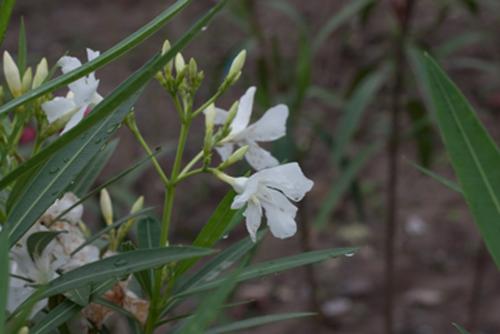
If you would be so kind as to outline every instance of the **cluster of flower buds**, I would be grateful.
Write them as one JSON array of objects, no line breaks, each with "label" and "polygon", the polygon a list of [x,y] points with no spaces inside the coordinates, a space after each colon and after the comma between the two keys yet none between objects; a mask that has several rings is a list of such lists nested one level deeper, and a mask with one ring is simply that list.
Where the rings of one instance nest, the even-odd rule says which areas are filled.
[{"label": "cluster of flower buds", "polygon": [[[204,72],[198,70],[198,66],[194,58],[190,58],[189,62],[186,63],[183,55],[179,51],[176,55],[173,61],[169,61],[164,67],[163,70],[158,72],[155,77],[171,96],[180,95],[183,102],[192,100],[192,99],[203,82],[204,76]],[[161,55],[165,55],[172,48],[170,43],[167,39],[164,43],[161,51]]]},{"label": "cluster of flower buds", "polygon": [[47,60],[44,57],[37,66],[34,77],[31,67],[26,68],[21,76],[20,70],[18,66],[11,56],[9,52],[5,51],[3,55],[3,68],[4,74],[11,96],[15,98],[20,96],[30,90],[38,88],[47,78],[49,73]]}]

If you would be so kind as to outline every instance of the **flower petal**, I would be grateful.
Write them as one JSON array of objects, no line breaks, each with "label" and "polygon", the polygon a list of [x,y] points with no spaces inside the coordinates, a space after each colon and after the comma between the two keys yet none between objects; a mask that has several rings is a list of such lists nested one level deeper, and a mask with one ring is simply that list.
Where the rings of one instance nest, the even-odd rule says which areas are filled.
[{"label": "flower petal", "polygon": [[267,219],[267,223],[273,235],[274,236],[281,239],[287,238],[293,236],[297,230],[295,219],[297,208],[282,194],[276,190],[268,189],[266,191],[261,193],[259,197],[264,208]]},{"label": "flower petal", "polygon": [[99,81],[94,78],[81,78],[74,82],[69,84],[68,86],[74,95],[75,104],[79,106],[91,104],[93,101],[99,85]]},{"label": "flower petal", "polygon": [[240,99],[238,109],[235,117],[231,124],[231,134],[233,135],[238,133],[245,129],[248,126],[252,112],[254,99],[256,88],[251,86],[246,92]]},{"label": "flower petal", "polygon": [[[61,198],[56,200],[47,210],[44,215],[49,216],[49,220],[53,220],[80,200],[75,194],[70,192],[66,192]],[[83,213],[83,205],[79,204],[73,208],[62,217],[63,219],[76,224],[81,220]]]},{"label": "flower petal", "polygon": [[84,106],[78,110],[70,119],[66,124],[61,134],[62,135],[73,128],[74,127],[82,120],[85,114],[85,110],[87,109],[87,106]]},{"label": "flower petal", "polygon": [[[215,115],[214,124],[216,125],[220,125],[224,124],[226,120],[228,115],[228,111],[225,110],[220,108],[215,107]],[[206,115],[207,109],[206,109],[202,112]]]},{"label": "flower petal", "polygon": [[62,56],[57,63],[57,65],[61,67],[62,72],[65,74],[81,66],[82,64],[78,58],[69,56]]},{"label": "flower petal", "polygon": [[258,180],[244,177],[235,178],[236,182],[233,186],[234,190],[240,195],[235,196],[231,206],[232,209],[239,209],[243,207],[252,197],[252,196],[256,195],[258,190],[259,186]]},{"label": "flower petal", "polygon": [[254,142],[247,143],[249,147],[245,157],[248,163],[256,170],[261,170],[279,165],[279,161],[271,155],[271,153],[264,149]]},{"label": "flower petal", "polygon": [[246,219],[246,227],[249,234],[253,242],[257,241],[256,240],[256,234],[260,226],[262,217],[262,207],[258,201],[249,201],[246,209],[243,215]]},{"label": "flower petal", "polygon": [[285,105],[278,105],[271,108],[256,122],[240,133],[236,138],[241,137],[251,141],[273,141],[286,135],[286,123],[289,113],[288,107]]},{"label": "flower petal", "polygon": [[221,160],[224,161],[228,159],[232,153],[234,149],[234,144],[232,143],[228,143],[221,146],[216,146],[215,149],[220,156]]},{"label": "flower petal", "polygon": [[42,103],[42,108],[46,115],[49,123],[53,123],[58,119],[66,115],[67,114],[73,112],[77,108],[73,100],[69,98],[57,97],[49,101]]},{"label": "flower petal", "polygon": [[304,175],[298,163],[293,162],[260,171],[253,176],[259,179],[264,184],[269,187],[280,190],[289,198],[295,201],[300,201],[308,191],[310,191],[314,183]]}]

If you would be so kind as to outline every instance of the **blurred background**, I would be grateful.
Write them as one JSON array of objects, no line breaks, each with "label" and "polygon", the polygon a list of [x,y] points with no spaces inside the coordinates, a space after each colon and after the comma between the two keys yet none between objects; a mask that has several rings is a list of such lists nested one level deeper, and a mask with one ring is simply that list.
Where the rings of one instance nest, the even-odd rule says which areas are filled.
[{"label": "blurred background", "polygon": [[[275,104],[287,103],[291,111],[287,137],[272,147],[275,154],[283,159],[299,161],[308,177],[315,181],[315,186],[301,205],[298,218],[299,232],[294,238],[286,240],[266,238],[256,254],[258,260],[270,259],[307,250],[357,245],[361,249],[353,256],[243,284],[232,297],[234,301],[252,300],[228,311],[225,316],[237,319],[268,313],[311,310],[319,316],[265,327],[251,333],[388,333],[384,323],[391,319],[395,333],[413,334],[454,333],[451,322],[465,324],[473,333],[500,333],[500,276],[483,247],[471,217],[461,196],[418,170],[417,164],[449,179],[454,178],[430,109],[426,108],[426,92],[420,88],[411,57],[416,47],[424,48],[439,60],[479,111],[481,118],[496,140],[500,140],[500,2],[496,0],[235,0],[182,52],[186,58],[194,57],[205,72],[205,80],[198,100],[202,102],[212,94],[223,79],[233,57],[244,47],[250,53],[241,81],[220,99],[218,106],[227,108],[250,86],[258,86],[256,116]],[[67,1],[18,1],[5,45],[13,53],[17,53],[17,40],[21,19],[25,21],[31,65],[45,55],[52,66],[65,52],[83,58],[86,48],[106,50],[150,20],[173,1],[91,0]],[[198,176],[182,187],[175,204],[173,239],[178,243],[189,243],[229,188],[208,176]],[[165,38],[173,40],[189,27],[215,1],[197,0],[163,29],[135,51],[97,72],[101,94],[105,95],[159,50]],[[150,145],[162,147],[161,161],[166,167],[171,165],[178,129],[177,117],[159,83],[152,82],[136,107],[139,125]],[[109,189],[118,212],[125,214],[136,197],[143,193],[148,206],[161,207],[163,190],[153,170],[148,165],[131,174]],[[103,182],[145,155],[126,129],[121,129],[119,146],[99,182]],[[196,155],[203,140],[203,119],[199,119],[190,138],[186,156]],[[225,241],[231,243],[244,237],[246,232],[242,223]],[[88,203],[87,220],[99,225],[95,204]],[[387,308],[387,298],[393,299],[393,314]],[[236,175],[247,169],[243,166],[232,171]]]}]

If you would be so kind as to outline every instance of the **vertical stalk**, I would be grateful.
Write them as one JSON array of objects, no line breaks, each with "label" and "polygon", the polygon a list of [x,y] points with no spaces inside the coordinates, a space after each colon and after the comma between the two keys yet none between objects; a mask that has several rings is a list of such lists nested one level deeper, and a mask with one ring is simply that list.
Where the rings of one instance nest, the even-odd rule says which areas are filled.
[{"label": "vertical stalk", "polygon": [[404,54],[405,42],[408,34],[411,15],[415,0],[407,0],[403,2],[398,1],[392,2],[393,8],[399,21],[399,31],[396,37],[394,46],[395,60],[395,72],[394,83],[391,94],[390,135],[387,151],[388,156],[387,175],[387,195],[385,249],[385,266],[384,270],[385,292],[384,321],[385,333],[390,334],[394,334],[394,303],[395,265],[395,249],[397,242],[398,189],[399,175],[398,161],[400,149],[400,119],[402,95],[404,92],[404,81],[405,59]]},{"label": "vertical stalk", "polygon": [[[178,145],[174,162],[171,173],[170,181],[166,187],[166,191],[162,219],[161,224],[160,245],[163,247],[168,245],[169,233],[172,217],[173,208],[177,179],[181,168],[183,155],[188,135],[191,122],[190,118],[182,120],[181,128],[179,136]],[[151,301],[150,310],[145,328],[145,334],[152,334],[154,331],[156,322],[160,312],[161,302],[164,296],[162,295],[163,273],[163,268],[158,268],[155,273],[154,295]]]}]

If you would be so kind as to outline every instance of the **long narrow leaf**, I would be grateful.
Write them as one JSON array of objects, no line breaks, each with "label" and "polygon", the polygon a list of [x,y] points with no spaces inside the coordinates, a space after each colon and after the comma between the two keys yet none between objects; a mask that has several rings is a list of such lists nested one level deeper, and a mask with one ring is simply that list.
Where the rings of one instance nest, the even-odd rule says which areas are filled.
[{"label": "long narrow leaf", "polygon": [[0,280],[0,333],[3,333],[3,329],[5,328],[5,318],[7,305],[8,301],[9,283],[9,270],[9,258],[8,235],[7,230],[3,229],[0,233],[0,277],[3,277]]},{"label": "long narrow leaf", "polygon": [[447,76],[435,61],[429,56],[421,55],[419,59],[427,73],[425,77],[429,79],[425,84],[431,92],[432,104],[436,112],[438,122],[444,142],[465,197],[483,238],[496,264],[500,269],[500,151],[477,117],[473,109],[459,89]]},{"label": "long narrow leaf", "polygon": [[175,261],[181,260],[186,258],[204,256],[212,254],[215,251],[191,247],[167,247],[154,249],[130,251],[103,259],[83,266],[68,272],[61,276],[49,282],[43,296],[48,297],[74,289],[86,284],[95,284],[111,278],[120,277],[149,268],[156,267]]},{"label": "long narrow leaf", "polygon": [[460,334],[471,334],[461,326],[455,323],[453,323],[453,326],[458,330]]},{"label": "long narrow leaf", "polygon": [[2,0],[0,6],[0,45],[3,42],[8,25],[10,21],[11,14],[16,1],[14,0]]},{"label": "long narrow leaf", "polygon": [[[290,269],[310,264],[319,262],[344,255],[350,255],[356,252],[357,248],[342,248],[338,249],[333,249],[316,251],[304,253],[297,255],[257,264],[244,269],[238,276],[238,282],[240,282],[260,277]],[[226,280],[222,277],[196,286],[190,289],[185,290],[178,293],[172,298],[180,298],[195,294],[218,287],[221,284]]]},{"label": "long narrow leaf", "polygon": [[55,332],[59,326],[65,323],[71,319],[78,314],[82,307],[68,300],[66,300],[58,305],[47,314],[43,319],[43,321],[39,321],[36,325],[31,328],[29,334],[50,334]]}]

